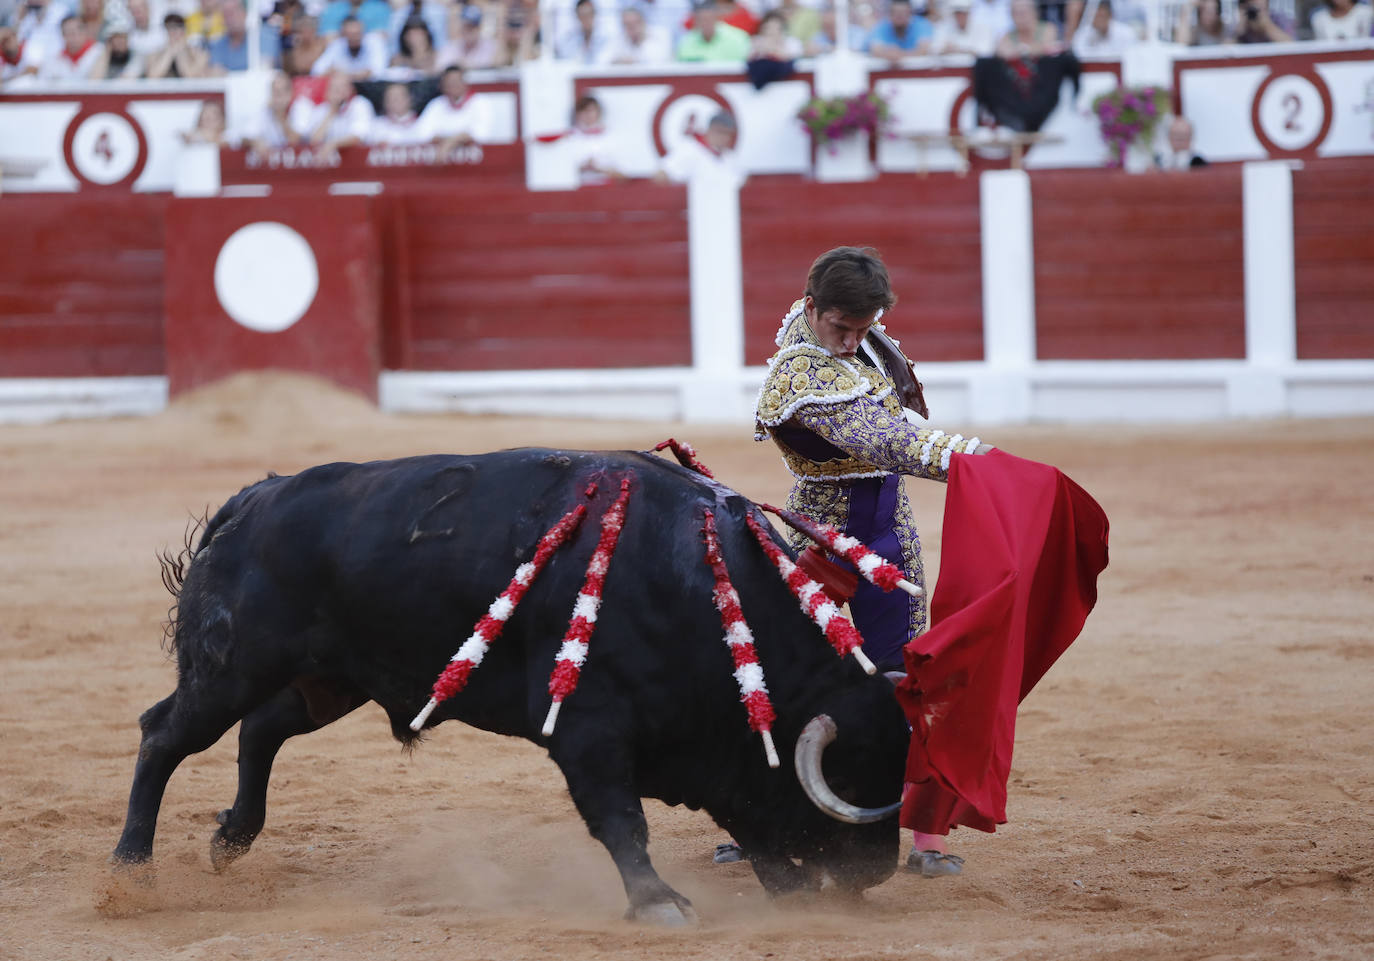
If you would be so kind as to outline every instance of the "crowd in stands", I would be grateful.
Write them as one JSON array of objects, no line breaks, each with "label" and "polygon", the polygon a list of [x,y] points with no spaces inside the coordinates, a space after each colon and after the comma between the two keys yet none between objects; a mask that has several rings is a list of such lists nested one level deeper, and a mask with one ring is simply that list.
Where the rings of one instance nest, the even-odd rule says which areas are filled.
[{"label": "crowd in stands", "polygon": [[[589,65],[656,65],[672,61],[777,64],[833,50],[839,33],[831,0],[589,0],[556,0],[554,25],[544,32],[536,0],[247,0],[185,0],[0,0],[0,83],[32,75],[43,81],[214,76],[249,68],[249,17],[261,17],[259,62],[292,76],[325,75],[339,69],[355,80],[406,81],[437,75],[450,66],[473,69],[507,66],[538,56],[547,42],[557,58]],[[1144,37],[1145,13],[1141,0],[852,0],[846,41],[851,48],[891,62],[925,53],[1022,56],[1071,48],[1078,56],[1115,55]],[[1374,10],[1368,0],[1296,0],[1297,18],[1271,12],[1269,0],[1182,0],[1172,31],[1173,41],[1189,45],[1367,38],[1374,32]]]}]

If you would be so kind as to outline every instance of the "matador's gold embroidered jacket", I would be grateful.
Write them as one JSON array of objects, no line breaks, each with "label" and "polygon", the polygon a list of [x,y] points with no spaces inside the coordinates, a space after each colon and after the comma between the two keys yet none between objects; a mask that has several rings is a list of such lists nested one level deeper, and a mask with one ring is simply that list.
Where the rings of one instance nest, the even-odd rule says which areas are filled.
[{"label": "matador's gold embroidered jacket", "polygon": [[[876,350],[867,356],[862,349],[853,361],[836,357],[818,342],[798,300],[784,319],[756,409],[756,439],[772,438],[780,450],[786,468],[798,479],[787,499],[787,507],[859,536],[857,529],[876,520],[896,533],[904,556],[888,558],[902,566],[909,581],[924,584],[919,539],[904,488],[898,480],[892,519],[868,517],[863,523],[851,524],[851,499],[861,482],[899,473],[945,481],[951,452],[973,452],[978,441],[909,423]],[[924,630],[926,619],[925,595],[911,599],[908,614],[910,638]],[[799,549],[807,543],[804,535],[792,532],[793,546]]]}]

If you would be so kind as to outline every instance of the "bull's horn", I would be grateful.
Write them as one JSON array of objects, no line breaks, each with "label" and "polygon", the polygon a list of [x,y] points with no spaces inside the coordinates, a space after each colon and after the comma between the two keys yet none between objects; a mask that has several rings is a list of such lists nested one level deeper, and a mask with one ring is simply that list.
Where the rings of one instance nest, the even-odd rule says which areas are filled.
[{"label": "bull's horn", "polygon": [[906,673],[899,671],[885,671],[884,676],[895,686],[906,678]]},{"label": "bull's horn", "polygon": [[900,802],[881,808],[862,808],[847,802],[838,797],[826,782],[822,772],[822,757],[825,749],[837,736],[837,728],[831,716],[822,714],[813,718],[806,726],[797,741],[794,756],[796,772],[800,783],[808,797],[820,810],[838,820],[853,824],[873,823],[891,817],[900,810]]}]

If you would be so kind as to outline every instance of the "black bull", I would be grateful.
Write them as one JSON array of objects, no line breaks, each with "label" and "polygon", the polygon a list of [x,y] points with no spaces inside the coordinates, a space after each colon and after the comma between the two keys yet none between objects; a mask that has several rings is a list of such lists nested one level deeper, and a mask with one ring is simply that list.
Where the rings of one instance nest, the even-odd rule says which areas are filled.
[{"label": "black bull", "polygon": [[[824,757],[824,778],[842,800],[868,808],[894,801],[900,793],[909,730],[886,678],[865,676],[851,658],[839,659],[798,605],[744,524],[746,498],[649,453],[514,450],[475,456],[428,456],[362,464],[334,463],[256,483],[230,499],[207,524],[178,589],[173,638],[178,668],[177,690],[141,716],[142,740],[116,864],[149,860],[164,786],[180,761],[209,747],[240,719],[237,795],[211,842],[217,868],[245,853],[264,825],[267,784],[274,757],[286,738],[315,730],[371,700],[383,707],[398,740],[413,741],[408,723],[427,700],[433,680],[545,531],[599,482],[588,519],[538,578],[464,690],[438,708],[428,725],[451,719],[544,745],[564,774],[573,801],[593,836],[607,847],[623,878],[632,917],[673,921],[691,917],[690,903],[659,878],[648,857],[641,797],[705,810],[747,850],[757,877],[771,895],[818,885],[825,876],[853,891],[889,878],[897,862],[898,828],[894,818],[845,824],[812,805],[799,783],[791,752],[808,721],[823,713],[834,720],[839,736]],[[580,684],[567,700],[551,738],[539,732],[549,705],[548,678],[600,529],[596,521],[628,474],[634,491]],[[758,736],[749,730],[703,557],[702,520],[704,508],[715,510],[723,551],[754,637],[778,717],[773,730],[784,761],[780,770],[767,768]]]}]

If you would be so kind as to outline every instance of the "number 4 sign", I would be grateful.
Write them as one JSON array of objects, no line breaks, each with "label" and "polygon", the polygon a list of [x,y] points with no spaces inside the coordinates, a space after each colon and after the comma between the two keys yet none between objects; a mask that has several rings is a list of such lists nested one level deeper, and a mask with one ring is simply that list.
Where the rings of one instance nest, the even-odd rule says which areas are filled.
[{"label": "number 4 sign", "polygon": [[111,112],[93,112],[77,117],[68,129],[66,159],[73,172],[85,183],[97,186],[109,186],[132,180],[146,160],[146,146],[142,135],[125,115]]}]

